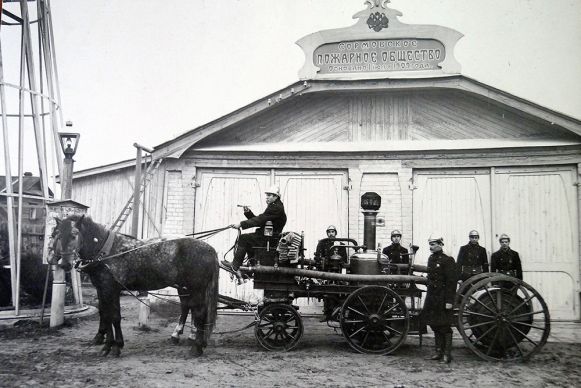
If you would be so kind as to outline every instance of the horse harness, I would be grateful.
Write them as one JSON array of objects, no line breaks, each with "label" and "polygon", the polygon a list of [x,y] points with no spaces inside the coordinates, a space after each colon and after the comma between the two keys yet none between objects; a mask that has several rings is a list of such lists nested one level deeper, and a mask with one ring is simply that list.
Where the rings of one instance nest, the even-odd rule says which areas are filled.
[{"label": "horse harness", "polygon": [[[111,258],[113,256],[108,256],[111,250],[115,239],[116,233],[112,231],[109,231],[106,239],[99,251],[94,258],[87,260],[81,260],[77,254],[74,267],[82,271],[91,265],[95,263],[103,261],[105,259]],[[129,251],[125,251],[124,254]]]}]

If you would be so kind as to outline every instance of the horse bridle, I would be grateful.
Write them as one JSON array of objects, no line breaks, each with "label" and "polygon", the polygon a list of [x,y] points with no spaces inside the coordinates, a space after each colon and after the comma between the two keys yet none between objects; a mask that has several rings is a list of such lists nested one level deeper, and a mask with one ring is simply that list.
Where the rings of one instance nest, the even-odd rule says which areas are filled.
[{"label": "horse bridle", "polygon": [[107,258],[112,248],[113,243],[115,239],[115,232],[109,229],[107,237],[105,241],[97,253],[94,258],[82,260],[78,254],[74,262],[74,268],[82,271],[88,267],[98,262],[100,262],[105,258]]}]

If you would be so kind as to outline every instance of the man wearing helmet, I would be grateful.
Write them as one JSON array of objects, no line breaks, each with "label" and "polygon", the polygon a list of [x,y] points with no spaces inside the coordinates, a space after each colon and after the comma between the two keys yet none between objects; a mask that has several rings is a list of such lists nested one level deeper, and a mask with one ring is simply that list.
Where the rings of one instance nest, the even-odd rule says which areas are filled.
[{"label": "man wearing helmet", "polygon": [[469,243],[466,245],[461,247],[459,251],[457,261],[458,271],[460,275],[460,280],[465,281],[471,277],[480,273],[487,272],[489,267],[488,264],[486,249],[479,245],[479,233],[475,230],[469,231]]},{"label": "man wearing helmet", "polygon": [[239,269],[247,253],[249,257],[254,257],[254,247],[265,245],[264,228],[267,221],[271,221],[273,225],[273,235],[278,235],[282,232],[287,220],[283,203],[281,202],[279,188],[276,186],[272,186],[265,191],[267,206],[263,213],[257,216],[246,206],[243,209],[247,220],[244,220],[239,223],[230,225],[233,228],[240,229],[246,229],[254,227],[258,227],[254,233],[245,234],[241,234],[234,250],[234,257],[232,263],[225,260],[221,261],[223,265],[237,272],[238,280],[243,279]]},{"label": "man wearing helmet", "polygon": [[518,253],[510,248],[510,237],[503,233],[499,238],[499,242],[501,246],[499,250],[491,255],[491,272],[496,272],[515,277],[521,280],[523,279],[521,261]]},{"label": "man wearing helmet", "polygon": [[433,237],[431,236],[428,241],[431,254],[428,260],[428,282],[425,302],[422,310],[421,317],[430,326],[434,333],[435,337],[436,353],[429,359],[434,360],[440,360],[444,363],[450,363],[452,359],[451,355],[452,341],[453,304],[455,299],[457,280],[457,274],[455,262],[453,258],[444,254],[442,248],[444,244],[442,237]]},{"label": "man wearing helmet", "polygon": [[408,250],[400,244],[402,235],[399,230],[393,230],[391,233],[391,238],[392,244],[384,248],[382,252],[385,255],[389,257],[390,263],[397,264],[409,264],[409,257]]},{"label": "man wearing helmet", "polygon": [[339,246],[343,243],[338,243],[332,240],[337,237],[337,228],[333,225],[329,225],[326,230],[327,238],[320,240],[317,245],[315,253],[315,259],[319,260],[322,258],[328,258],[335,254],[339,255],[342,259],[342,263],[347,261],[347,253],[345,248]]}]

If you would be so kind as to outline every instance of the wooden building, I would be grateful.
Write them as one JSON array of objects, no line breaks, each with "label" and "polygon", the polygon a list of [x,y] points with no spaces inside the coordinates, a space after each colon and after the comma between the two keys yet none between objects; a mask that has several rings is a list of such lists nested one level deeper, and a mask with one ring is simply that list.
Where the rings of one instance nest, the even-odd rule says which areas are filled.
[{"label": "wooden building", "polygon": [[[404,25],[397,20],[398,13],[379,3],[356,15],[360,21],[352,27],[319,32],[299,40],[308,60],[300,73],[300,81],[154,148],[153,158],[164,158],[146,193],[141,235],[147,237],[212,229],[240,221],[244,217],[237,204],[249,205],[257,212],[265,208],[263,189],[272,184],[279,184],[288,217],[285,229],[305,233],[307,256],[312,256],[318,239],[323,238],[328,224],[336,225],[340,235],[362,241],[363,219],[359,206],[360,195],[371,190],[382,196],[377,241],[386,246],[392,228],[403,231],[403,243],[419,244],[418,262],[425,262],[429,254],[427,239],[434,232],[444,236],[446,253],[456,257],[460,246],[468,243],[468,232],[476,228],[489,255],[499,248],[498,236],[504,232],[512,238],[511,246],[522,255],[524,279],[538,289],[545,298],[554,319],[579,319],[580,259],[579,205],[581,200],[578,185],[581,161],[581,125],[580,121],[461,75],[452,51],[461,33],[439,26]],[[111,224],[131,194],[134,168],[129,161],[75,173],[74,199],[90,206],[90,213],[99,222]],[[237,233],[233,230],[213,236],[209,241],[222,256],[233,244]],[[220,292],[243,298],[253,298],[252,285],[236,287],[223,276]],[[379,11],[390,21],[384,27],[369,16]]]}]

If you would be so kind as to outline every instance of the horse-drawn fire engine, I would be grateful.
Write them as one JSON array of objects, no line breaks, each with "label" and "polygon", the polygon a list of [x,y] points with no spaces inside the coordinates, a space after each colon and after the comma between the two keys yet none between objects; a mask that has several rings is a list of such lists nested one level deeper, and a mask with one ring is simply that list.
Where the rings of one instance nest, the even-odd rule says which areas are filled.
[{"label": "horse-drawn fire engine", "polygon": [[[254,280],[254,288],[264,290],[264,298],[257,308],[257,319],[255,325],[255,336],[259,344],[267,350],[284,351],[295,348],[303,335],[303,321],[294,302],[297,298],[317,298],[325,304],[328,325],[340,330],[345,339],[353,349],[361,353],[386,354],[394,352],[405,340],[408,335],[419,335],[420,342],[427,329],[421,318],[422,297],[425,291],[427,267],[415,264],[413,259],[418,247],[412,247],[409,264],[391,264],[379,250],[375,251],[375,221],[382,200],[376,193],[366,193],[361,200],[364,216],[364,242],[361,246],[354,239],[338,238],[333,240],[351,253],[346,260],[338,254],[311,259],[305,258],[302,235],[290,231],[279,236],[266,236],[266,244],[240,269]],[[528,284],[516,278],[496,273],[482,273],[462,283],[457,292],[456,315],[456,326],[467,346],[481,358],[489,360],[526,360],[541,349],[550,334],[550,319],[547,306],[540,294]],[[245,303],[221,295],[220,300],[228,308],[240,308]]]}]

